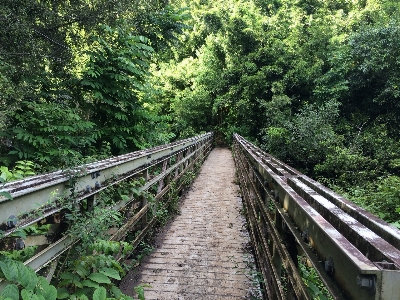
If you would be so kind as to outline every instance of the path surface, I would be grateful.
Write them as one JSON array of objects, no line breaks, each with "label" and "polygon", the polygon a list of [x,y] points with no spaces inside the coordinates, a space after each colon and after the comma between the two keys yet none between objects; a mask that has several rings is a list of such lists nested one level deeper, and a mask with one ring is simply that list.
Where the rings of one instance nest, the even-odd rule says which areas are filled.
[{"label": "path surface", "polygon": [[239,195],[239,189],[235,182],[235,171],[233,159],[229,149],[223,148],[217,148],[212,151],[200,170],[200,174],[183,197],[181,205],[181,212],[158,238],[158,245],[154,252],[146,258],[139,270],[139,274],[128,274],[121,284],[121,289],[127,294],[133,296],[133,287],[139,284],[150,284],[152,288],[145,288],[145,300],[204,299],[249,299],[252,283],[248,278],[252,272],[249,266],[252,258],[248,252],[249,242],[248,234],[245,229],[245,221],[240,212],[242,205]]}]

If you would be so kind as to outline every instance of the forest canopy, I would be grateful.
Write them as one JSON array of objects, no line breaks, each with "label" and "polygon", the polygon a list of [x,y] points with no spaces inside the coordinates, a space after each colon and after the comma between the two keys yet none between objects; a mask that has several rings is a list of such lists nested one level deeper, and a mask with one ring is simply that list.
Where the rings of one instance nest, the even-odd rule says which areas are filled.
[{"label": "forest canopy", "polygon": [[62,168],[183,138],[207,131],[214,131],[229,143],[234,132],[241,134],[267,151],[341,193],[398,226],[400,207],[400,142],[400,6],[397,0],[250,0],[102,1],[5,1],[0,5],[0,165],[13,168],[19,160],[33,161],[37,172]]}]

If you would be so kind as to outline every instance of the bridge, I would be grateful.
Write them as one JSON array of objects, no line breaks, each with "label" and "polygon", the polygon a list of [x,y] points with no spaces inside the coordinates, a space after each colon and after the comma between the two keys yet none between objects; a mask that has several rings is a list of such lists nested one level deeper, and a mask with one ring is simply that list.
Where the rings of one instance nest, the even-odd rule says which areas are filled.
[{"label": "bridge", "polygon": [[[181,212],[156,235],[155,247],[138,267],[128,273],[120,284],[121,291],[134,296],[133,289],[143,287],[145,299],[326,299],[319,292],[326,288],[331,299],[400,299],[400,231],[317,182],[268,154],[235,133],[231,150],[215,147],[213,133],[208,133],[170,144],[135,152],[70,169],[35,176],[5,184],[0,190],[12,196],[0,198],[0,220],[3,237],[1,241],[2,250],[24,249],[37,245],[34,255],[23,263],[44,276],[50,282],[65,265],[65,258],[71,249],[83,244],[82,237],[72,231],[68,218],[73,210],[96,219],[96,208],[102,207],[113,216],[112,212],[118,213],[121,222],[109,226],[106,231],[109,241],[126,241],[126,248],[113,255],[116,261],[129,262],[143,245],[143,240],[154,232],[157,224],[163,223],[165,213],[171,209]],[[47,231],[23,236],[20,231],[39,224],[47,226]],[[96,221],[88,218],[80,224],[82,231],[96,230],[89,226]],[[304,268],[317,276],[314,282],[305,277]],[[4,277],[0,283],[0,291],[8,285]]]}]

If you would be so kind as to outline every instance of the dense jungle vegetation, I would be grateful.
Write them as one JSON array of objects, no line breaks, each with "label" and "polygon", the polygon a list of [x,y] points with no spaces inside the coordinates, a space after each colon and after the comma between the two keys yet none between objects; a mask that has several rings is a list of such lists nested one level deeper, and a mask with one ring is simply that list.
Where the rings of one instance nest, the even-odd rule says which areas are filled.
[{"label": "dense jungle vegetation", "polygon": [[191,136],[204,131],[215,131],[229,142],[233,132],[237,132],[284,161],[317,179],[388,221],[399,226],[400,198],[400,18],[400,3],[396,0],[199,0],[71,1],[49,0],[21,1],[3,0],[0,5],[0,159],[0,166],[12,170],[20,160],[33,161],[35,173],[63,168]]}]

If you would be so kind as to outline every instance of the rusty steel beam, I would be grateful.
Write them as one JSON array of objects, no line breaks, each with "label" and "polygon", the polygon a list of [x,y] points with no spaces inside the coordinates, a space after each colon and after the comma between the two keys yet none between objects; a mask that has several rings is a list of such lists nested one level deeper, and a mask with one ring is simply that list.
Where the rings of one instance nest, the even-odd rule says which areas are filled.
[{"label": "rusty steel beam", "polygon": [[[267,204],[275,207],[275,222],[273,226],[266,218],[262,220],[271,231],[271,226],[276,227],[281,234],[282,240],[289,235],[292,245],[288,243],[287,247],[302,247],[316,267],[327,287],[337,299],[347,298],[352,299],[388,299],[393,300],[397,299],[400,292],[399,280],[400,276],[399,266],[400,258],[400,252],[397,246],[399,242],[399,231],[363,210],[287,165],[261,150],[238,135],[234,135],[235,145],[234,150],[236,156],[242,156],[249,165],[249,177],[255,178],[251,185],[252,192],[258,200],[259,211],[268,210]],[[307,250],[304,239],[312,250],[313,255]],[[342,290],[345,296],[339,295]],[[283,264],[285,258],[280,257]]]}]

